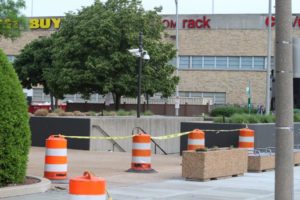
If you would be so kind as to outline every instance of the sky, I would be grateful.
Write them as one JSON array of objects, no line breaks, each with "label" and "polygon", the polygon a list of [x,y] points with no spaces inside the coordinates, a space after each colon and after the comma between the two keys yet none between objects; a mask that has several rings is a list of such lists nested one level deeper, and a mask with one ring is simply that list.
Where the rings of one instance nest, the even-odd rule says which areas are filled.
[{"label": "sky", "polygon": [[[228,13],[233,14],[240,13],[244,14],[257,13],[268,13],[268,4],[269,0],[178,0],[178,9],[179,14],[224,14]],[[75,11],[75,12],[83,6],[88,6],[93,4],[94,0],[26,0],[27,8],[21,12],[27,17],[34,16],[64,16],[66,12]],[[175,0],[142,0],[143,7],[147,10],[151,10],[155,7],[162,6],[163,10],[162,14],[175,14]],[[293,13],[300,13],[300,0],[292,0],[292,7]],[[273,7],[272,12],[275,13],[274,5],[276,0],[272,0]]]}]

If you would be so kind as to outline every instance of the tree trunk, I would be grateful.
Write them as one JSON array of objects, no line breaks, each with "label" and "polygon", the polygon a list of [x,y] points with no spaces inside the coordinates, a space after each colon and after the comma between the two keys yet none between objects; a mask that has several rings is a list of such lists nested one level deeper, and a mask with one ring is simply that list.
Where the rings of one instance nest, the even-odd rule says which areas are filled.
[{"label": "tree trunk", "polygon": [[149,94],[147,93],[144,95],[146,96],[147,108],[146,110],[149,110]]},{"label": "tree trunk", "polygon": [[59,108],[58,107],[58,100],[60,99],[56,98],[55,99],[55,109]]},{"label": "tree trunk", "polygon": [[116,93],[115,94],[115,109],[116,111],[119,110],[120,106],[121,99],[121,95]]},{"label": "tree trunk", "polygon": [[50,91],[50,100],[51,106],[50,106],[52,113],[54,110],[54,106],[53,95]]}]

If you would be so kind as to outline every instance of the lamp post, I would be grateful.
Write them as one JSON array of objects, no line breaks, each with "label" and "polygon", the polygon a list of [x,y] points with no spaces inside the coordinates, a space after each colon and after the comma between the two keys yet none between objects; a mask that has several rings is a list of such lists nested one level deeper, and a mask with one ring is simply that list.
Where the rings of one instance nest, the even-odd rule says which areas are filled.
[{"label": "lamp post", "polygon": [[[178,0],[175,0],[176,10],[176,76],[178,76],[179,60],[179,37],[178,39],[179,35],[179,27],[178,10]],[[176,88],[176,101],[178,101],[179,102],[175,102],[175,115],[178,116],[179,114],[180,103],[179,100],[180,102],[179,95],[179,88],[177,83]]]},{"label": "lamp post", "polygon": [[141,98],[141,73],[142,69],[143,59],[145,60],[149,60],[150,58],[150,57],[147,51],[143,49],[143,34],[141,31],[139,34],[139,48],[137,49],[132,49],[128,50],[132,55],[139,58],[138,71],[137,89],[137,118],[140,118],[140,114],[141,108],[140,110]]},{"label": "lamp post", "polygon": [[137,105],[137,118],[140,118],[140,104],[141,98],[140,100],[141,96],[141,75],[142,65],[143,44],[143,43],[142,39],[143,35],[141,31],[139,34],[139,55],[140,55],[139,59],[138,76],[138,88]]},{"label": "lamp post", "polygon": [[269,5],[268,16],[269,20],[268,29],[268,49],[267,62],[267,66],[266,83],[266,110],[265,114],[268,115],[269,115],[270,111],[270,92],[271,94],[270,87],[271,83],[270,79],[271,71],[271,62],[272,44],[272,32],[271,28],[272,24],[272,0],[269,0]]}]

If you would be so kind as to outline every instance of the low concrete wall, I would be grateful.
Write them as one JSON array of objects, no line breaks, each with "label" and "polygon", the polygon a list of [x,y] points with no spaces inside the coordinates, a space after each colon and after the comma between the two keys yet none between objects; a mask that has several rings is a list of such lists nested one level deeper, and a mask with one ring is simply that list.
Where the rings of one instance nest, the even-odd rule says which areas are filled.
[{"label": "low concrete wall", "polygon": [[[275,131],[275,123],[270,123],[268,124],[251,124],[250,123],[249,128],[255,131],[255,147],[258,148],[271,147],[275,147],[275,141],[276,136]],[[296,145],[300,144],[300,123],[294,123],[294,144]]]},{"label": "low concrete wall", "polygon": [[[127,136],[132,134],[132,130],[136,127],[140,127],[148,133],[153,136],[158,136],[181,132],[180,131],[180,126],[181,122],[194,121],[198,121],[201,119],[198,117],[168,117],[152,116],[146,117],[146,116],[138,119],[135,117],[111,117],[91,118],[91,136],[104,136],[102,132],[106,132],[109,136]],[[90,140],[90,150],[95,151],[106,151],[110,150],[117,151],[121,150],[110,140]],[[174,139],[162,140],[155,140],[167,153],[178,153],[180,150],[180,138],[172,138]],[[115,140],[126,152],[130,152],[132,148],[132,139],[126,139],[122,140]],[[157,153],[161,154],[162,152],[157,148]],[[152,144],[153,153],[154,151],[154,145]],[[101,129],[103,130],[101,133]]]},{"label": "low concrete wall", "polygon": [[[265,124],[249,124],[247,127],[255,131],[255,148],[275,147],[275,123],[267,123]],[[205,132],[205,146],[210,148],[214,146],[223,147],[227,147],[232,145],[238,148],[239,131],[233,131],[221,132],[213,131]],[[181,131],[183,132],[197,128],[203,130],[228,130],[244,128],[246,126],[243,124],[231,124],[211,123],[199,122],[201,123],[193,122],[183,122],[181,125]],[[294,144],[300,144],[300,123],[294,123]],[[180,152],[187,149],[187,135],[181,137],[180,144]]]},{"label": "low concrete wall", "polygon": [[[90,136],[90,118],[70,117],[30,117],[30,126],[32,137],[31,135],[32,144],[30,145],[34,146],[45,147],[45,142],[47,138],[51,135],[55,135],[59,134],[77,136]],[[89,144],[89,140],[75,139],[68,139],[68,148],[73,149],[90,150]]]}]

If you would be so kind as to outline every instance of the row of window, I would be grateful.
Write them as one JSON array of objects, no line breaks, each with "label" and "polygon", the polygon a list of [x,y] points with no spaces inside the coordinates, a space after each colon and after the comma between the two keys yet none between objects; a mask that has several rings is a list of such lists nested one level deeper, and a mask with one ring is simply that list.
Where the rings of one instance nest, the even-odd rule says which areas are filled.
[{"label": "row of window", "polygon": [[179,92],[179,96],[182,97],[187,97],[194,98],[199,97],[203,98],[210,99],[212,100],[212,104],[226,104],[226,93],[224,92],[197,92],[181,91],[183,92]]},{"label": "row of window", "polygon": [[[259,56],[180,56],[179,59],[179,69],[207,69],[211,70],[216,69],[216,70],[220,69],[233,70],[264,70],[266,69],[267,61],[267,57]],[[171,62],[175,67],[176,65],[176,58],[171,61]]]},{"label": "row of window", "polygon": [[[215,104],[226,104],[226,93],[224,92],[191,92],[183,91],[178,93],[180,97],[195,98],[203,98],[213,101],[210,103]],[[49,95],[45,95],[42,88],[33,88],[33,94],[32,101],[35,102],[50,102],[50,97]],[[77,102],[84,102],[87,100],[82,99],[80,94],[76,94],[74,95],[65,95],[65,97],[64,101]],[[91,97],[88,102],[95,103],[104,103],[105,99],[102,95],[96,94],[92,94]]]}]

